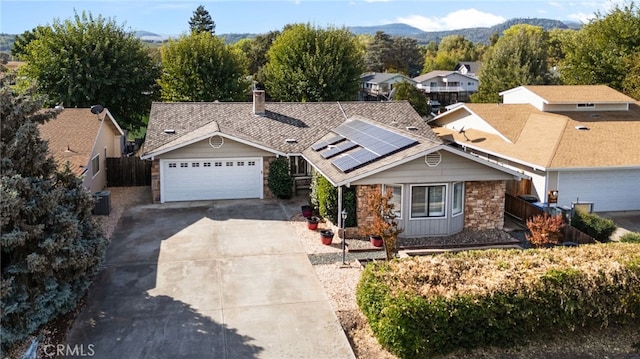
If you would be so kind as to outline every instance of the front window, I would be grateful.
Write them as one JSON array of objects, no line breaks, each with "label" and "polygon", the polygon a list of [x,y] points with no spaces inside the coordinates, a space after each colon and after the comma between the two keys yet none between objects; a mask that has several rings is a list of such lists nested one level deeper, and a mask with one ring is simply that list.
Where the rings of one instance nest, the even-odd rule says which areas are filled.
[{"label": "front window", "polygon": [[293,156],[291,157],[290,158],[290,162],[291,174],[295,176],[304,176],[308,175],[308,165],[305,159],[300,156]]},{"label": "front window", "polygon": [[452,211],[452,215],[456,215],[462,213],[463,209],[464,187],[464,183],[462,182],[456,182],[454,183],[453,184],[453,198]]},{"label": "front window", "polygon": [[388,203],[393,204],[393,210],[397,220],[402,218],[402,185],[384,185],[383,188],[384,193],[389,190],[392,192],[392,196]]},{"label": "front window", "polygon": [[445,217],[445,209],[446,187],[445,185],[432,185],[426,186],[419,185],[411,187],[411,218]]}]

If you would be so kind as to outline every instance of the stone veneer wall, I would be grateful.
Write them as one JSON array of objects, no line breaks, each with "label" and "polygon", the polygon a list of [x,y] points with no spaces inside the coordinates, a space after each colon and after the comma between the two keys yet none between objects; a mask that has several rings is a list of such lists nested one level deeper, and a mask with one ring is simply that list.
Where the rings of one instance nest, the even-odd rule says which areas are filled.
[{"label": "stone veneer wall", "polygon": [[464,228],[477,230],[496,229],[502,230],[504,226],[505,192],[506,188],[506,181],[488,181],[476,182],[472,181],[470,182],[465,182],[465,206],[464,210],[465,214]]},{"label": "stone veneer wall", "polygon": [[381,191],[381,185],[358,185],[356,188],[356,197],[357,199],[356,208],[358,228],[347,228],[347,235],[356,238],[366,237],[369,234],[363,233],[359,233],[359,229],[363,230],[367,228],[370,228],[373,222],[373,218],[367,204],[367,200],[371,192],[376,191]]},{"label": "stone veneer wall", "polygon": [[275,155],[274,157],[263,157],[263,193],[264,199],[271,199],[276,198],[270,190],[268,186],[268,181],[269,167],[270,163],[276,159]]},{"label": "stone veneer wall", "polygon": [[158,159],[154,159],[152,162],[151,173],[151,181],[152,199],[152,203],[160,203],[160,165]]}]

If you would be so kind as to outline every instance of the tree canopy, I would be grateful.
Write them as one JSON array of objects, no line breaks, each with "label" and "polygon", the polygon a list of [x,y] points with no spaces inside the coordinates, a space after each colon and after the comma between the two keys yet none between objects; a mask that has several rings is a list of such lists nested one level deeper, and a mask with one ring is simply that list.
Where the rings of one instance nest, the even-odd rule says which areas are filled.
[{"label": "tree canopy", "polygon": [[202,32],[213,34],[215,33],[215,23],[212,18],[209,12],[205,9],[203,5],[197,7],[190,19],[189,24],[191,32],[203,33]]},{"label": "tree canopy", "polygon": [[500,102],[499,92],[523,85],[539,85],[553,83],[553,79],[548,69],[548,58],[547,54],[548,44],[548,34],[540,27],[529,25],[516,25],[504,31],[503,36],[489,49],[479,75],[480,85],[477,93],[471,96],[473,102]]},{"label": "tree canopy", "polygon": [[178,102],[195,101],[235,101],[242,100],[249,89],[249,85],[246,79],[246,73],[243,66],[243,60],[238,53],[226,45],[223,40],[209,33],[194,33],[182,36],[176,40],[171,40],[163,46],[161,50],[162,66],[163,72],[158,82],[161,88],[161,100]]},{"label": "tree canopy", "polygon": [[427,116],[431,113],[431,108],[423,91],[422,91],[412,84],[404,80],[403,82],[395,84],[393,100],[407,100],[416,111],[422,116]]},{"label": "tree canopy", "polygon": [[633,96],[637,99],[639,77],[637,61],[640,50],[640,8],[633,2],[623,7],[618,5],[605,15],[598,13],[595,18],[585,25],[571,38],[563,43],[564,60],[560,62],[561,79],[567,84],[604,84]]},{"label": "tree canopy", "polygon": [[89,193],[82,187],[81,181],[67,166],[57,172],[55,162],[47,153],[47,143],[39,137],[38,125],[55,117],[55,113],[50,110],[40,110],[44,101],[31,91],[21,94],[14,92],[3,78],[0,91],[1,139],[0,148],[2,154],[0,192],[1,235],[0,239],[2,278],[0,291],[2,320],[1,327],[3,350],[34,332],[43,324],[75,308],[98,270],[106,249],[107,242],[91,213],[94,202]]},{"label": "tree canopy", "polygon": [[479,49],[482,45],[476,45],[472,42],[461,35],[451,35],[443,38],[439,44],[433,43],[429,45],[425,54],[423,72],[426,73],[436,70],[453,70],[458,63],[464,61],[474,61],[478,60],[479,54]]},{"label": "tree canopy", "polygon": [[359,44],[355,37],[346,29],[329,28],[325,29],[315,28],[308,24],[296,24],[285,27],[281,35],[276,38],[268,53],[268,61],[264,68],[264,72],[266,89],[270,96],[281,101],[297,101],[306,102],[348,100],[355,99],[360,83],[360,76],[363,71],[363,62]]},{"label": "tree canopy", "polygon": [[36,31],[37,41],[31,41],[27,44],[23,58],[27,63],[19,70],[30,79],[35,80],[40,93],[47,94],[52,103],[61,103],[68,107],[89,107],[98,103],[108,108],[122,127],[132,130],[142,125],[142,119],[148,114],[153,96],[157,93],[156,80],[159,75],[159,70],[148,55],[145,46],[132,33],[126,32],[112,20],[105,19],[100,16],[96,18],[84,12],[80,15],[76,13],[73,19],[54,21],[49,30]]},{"label": "tree canopy", "polygon": [[422,67],[423,57],[417,45],[417,40],[406,37],[392,37],[382,31],[377,31],[372,41],[368,43],[364,59],[366,70],[374,72],[395,72],[404,74],[411,77],[418,75]]}]

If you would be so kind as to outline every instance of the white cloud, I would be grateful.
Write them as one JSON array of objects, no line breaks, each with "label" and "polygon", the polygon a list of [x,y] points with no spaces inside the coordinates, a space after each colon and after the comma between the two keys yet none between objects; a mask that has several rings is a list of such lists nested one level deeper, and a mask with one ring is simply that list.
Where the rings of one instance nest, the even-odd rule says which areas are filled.
[{"label": "white cloud", "polygon": [[406,17],[400,17],[396,19],[396,22],[404,23],[420,29],[424,31],[438,31],[477,27],[489,27],[507,21],[504,17],[499,16],[473,9],[464,9],[452,12],[443,17],[427,17],[419,15],[413,15]]},{"label": "white cloud", "polygon": [[573,13],[568,15],[567,17],[570,21],[571,20],[577,21],[582,23],[586,23],[591,19],[595,18],[595,14],[593,13],[585,13],[579,12],[581,13]]}]

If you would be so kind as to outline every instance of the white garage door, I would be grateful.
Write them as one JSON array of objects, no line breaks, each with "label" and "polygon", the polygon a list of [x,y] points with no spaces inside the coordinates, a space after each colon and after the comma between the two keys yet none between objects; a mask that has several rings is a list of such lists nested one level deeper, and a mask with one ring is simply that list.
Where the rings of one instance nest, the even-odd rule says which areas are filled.
[{"label": "white garage door", "polygon": [[612,170],[608,171],[591,171],[559,172],[559,204],[568,206],[579,198],[580,202],[594,202],[594,211],[607,211],[640,210],[640,170]]},{"label": "white garage door", "polygon": [[262,178],[262,158],[231,158],[224,159],[161,160],[161,202],[177,201],[256,198],[262,198],[263,183]]}]

